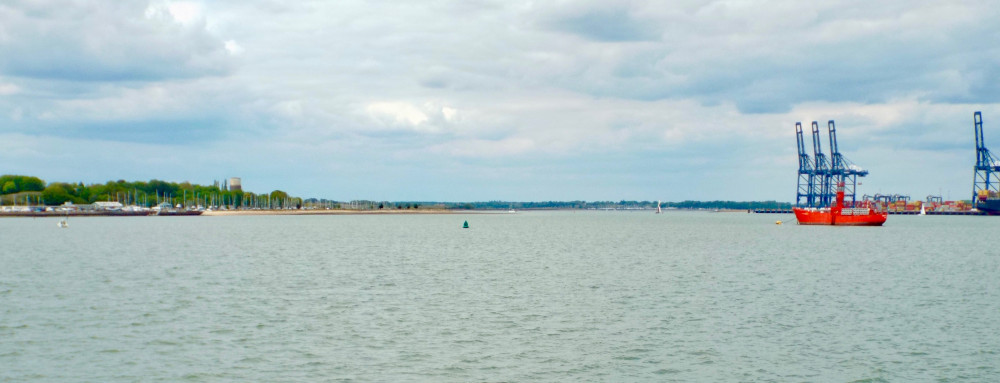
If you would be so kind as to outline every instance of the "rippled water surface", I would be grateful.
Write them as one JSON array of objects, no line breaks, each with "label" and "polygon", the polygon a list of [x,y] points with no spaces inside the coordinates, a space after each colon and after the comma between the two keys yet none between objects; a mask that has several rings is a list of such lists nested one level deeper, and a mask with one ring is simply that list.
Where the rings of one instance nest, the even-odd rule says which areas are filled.
[{"label": "rippled water surface", "polygon": [[0,219],[0,381],[34,382],[55,381],[131,382],[136,381],[650,381],[1000,381],[1000,254],[995,237],[1000,229],[1000,217],[891,217],[884,228],[798,227],[791,216],[670,211],[664,214],[607,212],[542,212],[452,215],[73,218],[68,229],[57,229],[56,219]]}]

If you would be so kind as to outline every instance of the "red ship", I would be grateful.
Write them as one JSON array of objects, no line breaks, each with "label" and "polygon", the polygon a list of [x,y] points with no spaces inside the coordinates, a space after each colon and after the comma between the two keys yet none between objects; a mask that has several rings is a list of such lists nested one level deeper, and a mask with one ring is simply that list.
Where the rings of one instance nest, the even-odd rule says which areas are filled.
[{"label": "red ship", "polygon": [[844,183],[839,183],[835,202],[830,208],[792,208],[797,220],[800,225],[833,225],[856,226],[882,226],[887,218],[887,211],[879,211],[876,205],[869,201],[858,202],[849,207],[844,205]]}]

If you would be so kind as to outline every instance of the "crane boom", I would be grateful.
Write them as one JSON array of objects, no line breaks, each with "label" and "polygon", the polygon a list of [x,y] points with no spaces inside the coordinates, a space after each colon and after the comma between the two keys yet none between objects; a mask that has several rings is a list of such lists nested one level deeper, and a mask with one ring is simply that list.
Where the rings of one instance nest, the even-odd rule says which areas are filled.
[{"label": "crane boom", "polygon": [[[809,156],[806,152],[806,147],[804,143],[804,136],[801,122],[796,122],[795,126],[797,139],[799,163],[798,178],[798,183],[796,201],[796,206],[801,206],[814,207],[815,192],[812,187],[813,185],[814,172],[812,166],[812,162]],[[806,201],[803,206],[803,199]]]},{"label": "crane boom", "polygon": [[857,183],[857,176],[865,177],[869,172],[866,170],[862,169],[854,164],[840,153],[837,139],[835,123],[833,120],[828,120],[828,130],[830,142],[831,156],[831,176],[837,184],[843,182],[845,185],[845,197],[854,203],[856,196],[855,192]]},{"label": "crane boom", "polygon": [[811,160],[809,156],[806,152],[804,141],[802,126],[800,122],[796,122],[796,131],[798,147],[799,163],[799,168],[800,172],[812,169]]},{"label": "crane boom", "polygon": [[828,206],[832,203],[833,197],[831,182],[831,172],[829,160],[822,151],[820,140],[820,136],[818,122],[813,121],[812,126],[814,157],[814,170],[815,174],[813,182],[813,189],[816,194],[817,199],[815,202],[822,206]]}]

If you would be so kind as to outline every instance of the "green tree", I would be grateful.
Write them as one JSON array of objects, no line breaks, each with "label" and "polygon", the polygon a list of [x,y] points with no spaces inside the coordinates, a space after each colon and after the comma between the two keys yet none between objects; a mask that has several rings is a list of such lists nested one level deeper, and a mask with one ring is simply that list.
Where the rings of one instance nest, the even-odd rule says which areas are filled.
[{"label": "green tree", "polygon": [[73,200],[73,196],[68,191],[65,184],[59,183],[52,183],[42,191],[42,195],[43,203],[47,205],[59,205]]},{"label": "green tree", "polygon": [[45,186],[45,182],[36,177],[16,175],[2,175],[0,178],[0,193],[7,194],[29,191],[42,191]]},{"label": "green tree", "polygon": [[275,190],[270,193],[269,198],[275,203],[275,207],[281,208],[288,197],[287,193],[279,190]]},{"label": "green tree", "polygon": [[23,177],[18,184],[20,191],[42,191],[45,186],[45,182],[40,179],[36,177],[27,176],[23,176]]},{"label": "green tree", "polygon": [[284,199],[288,197],[287,193],[280,190],[273,190],[268,196],[272,199]]}]

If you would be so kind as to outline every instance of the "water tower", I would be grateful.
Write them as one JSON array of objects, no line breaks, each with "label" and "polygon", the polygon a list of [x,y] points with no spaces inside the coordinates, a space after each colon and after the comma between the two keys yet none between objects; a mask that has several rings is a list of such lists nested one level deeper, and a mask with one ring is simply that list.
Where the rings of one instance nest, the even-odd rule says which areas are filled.
[{"label": "water tower", "polygon": [[229,178],[229,190],[232,191],[242,191],[241,184],[241,179],[238,177],[233,177]]}]

